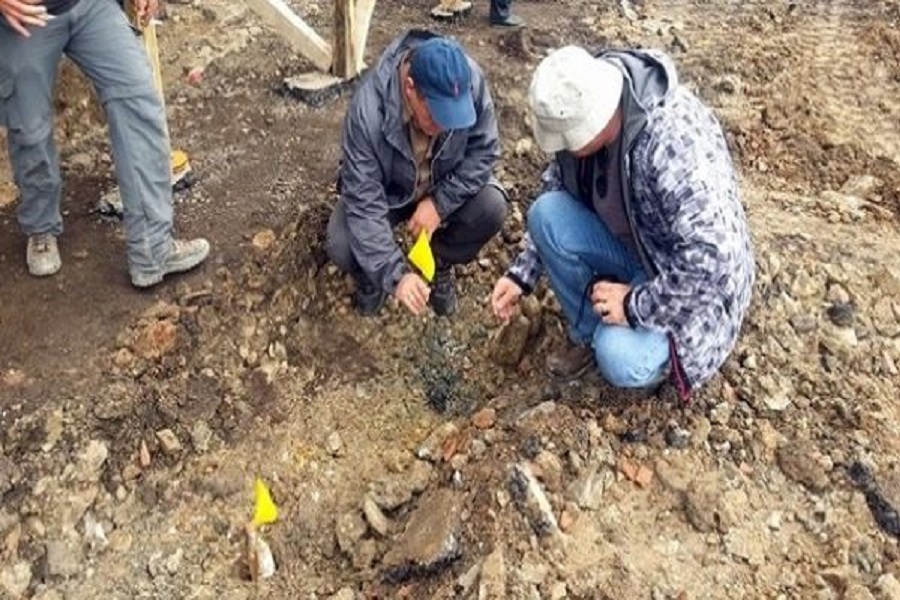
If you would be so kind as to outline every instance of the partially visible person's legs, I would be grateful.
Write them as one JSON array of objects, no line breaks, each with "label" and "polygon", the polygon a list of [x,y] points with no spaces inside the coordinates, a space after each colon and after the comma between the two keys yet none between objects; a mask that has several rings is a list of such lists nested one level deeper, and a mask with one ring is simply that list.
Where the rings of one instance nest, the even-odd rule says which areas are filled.
[{"label": "partially visible person's legs", "polygon": [[[374,316],[378,314],[387,298],[387,293],[383,290],[380,282],[373,282],[362,270],[352,251],[351,242],[351,233],[348,225],[345,201],[341,197],[335,204],[327,225],[326,236],[326,251],[329,257],[338,268],[352,276],[356,286],[353,299],[357,311],[364,316]],[[388,219],[392,227],[409,217],[414,207],[406,207],[397,211],[391,211],[388,215]]]},{"label": "partially visible person's legs", "polygon": [[653,386],[661,382],[667,376],[669,361],[669,345],[667,336],[663,333],[644,329],[636,329],[625,326],[599,324],[595,330],[592,345],[599,371],[612,386],[623,388],[641,388]]},{"label": "partially visible person's legs", "polygon": [[518,27],[525,23],[519,18],[511,13],[511,0],[491,0],[490,7],[490,23],[495,26],[502,27]]},{"label": "partially visible person's legs", "polygon": [[600,277],[621,282],[629,282],[642,274],[640,263],[610,232],[594,211],[564,191],[545,193],[537,199],[529,210],[527,220],[528,230],[550,279],[550,283],[568,321],[570,337],[574,342],[585,345],[589,344],[600,319],[592,310],[590,285]]},{"label": "partially visible person's legs", "polygon": [[0,24],[0,125],[8,128],[8,148],[20,199],[18,218],[22,230],[28,237],[27,264],[32,275],[39,276],[50,275],[58,271],[61,266],[56,239],[63,229],[60,207],[62,187],[58,157],[53,134],[53,93],[59,62],[69,35],[68,26],[63,18],[57,18],[42,28],[32,28],[30,37],[26,38],[14,31],[4,22]]},{"label": "partially visible person's legs", "polygon": [[154,85],[148,57],[127,23],[126,17],[116,4],[107,0],[81,0],[70,12],[72,20],[71,38],[65,50],[93,82],[108,119],[117,177],[123,201],[128,260],[134,286],[145,287],[158,283],[166,274],[188,270],[200,264],[208,255],[209,244],[201,239],[183,242],[174,240],[170,153],[163,106]]},{"label": "partially visible person's legs", "polygon": [[505,192],[498,184],[490,183],[446,219],[446,223],[432,237],[432,247],[438,267],[429,300],[436,314],[441,315],[449,315],[455,312],[458,303],[452,267],[458,264],[466,264],[474,260],[485,244],[501,230],[508,211],[508,204]]},{"label": "partially visible person's legs", "polygon": [[591,299],[591,284],[600,278],[622,282],[637,282],[645,277],[639,261],[612,235],[596,213],[567,193],[561,191],[544,194],[533,204],[528,214],[528,229],[550,279],[550,284],[562,308],[569,326],[569,336],[576,346],[548,358],[548,367],[555,376],[574,377],[584,372],[595,359],[606,380],[619,387],[641,387],[655,383],[668,364],[668,343],[665,335],[647,330],[637,330],[624,326],[604,324],[593,310]]}]

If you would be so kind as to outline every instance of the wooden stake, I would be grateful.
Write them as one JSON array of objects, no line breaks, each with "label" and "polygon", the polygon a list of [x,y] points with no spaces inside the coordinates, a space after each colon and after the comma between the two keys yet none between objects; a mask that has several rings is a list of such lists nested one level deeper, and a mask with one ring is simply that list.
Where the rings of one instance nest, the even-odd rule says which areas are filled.
[{"label": "wooden stake", "polygon": [[326,72],[330,71],[332,67],[332,50],[329,44],[318,35],[314,30],[292,11],[290,7],[282,0],[245,0],[248,6],[256,12],[265,22],[282,36],[298,51],[315,65],[320,70]]},{"label": "wooden stake", "polygon": [[365,67],[364,57],[371,21],[374,11],[376,0],[356,0],[356,18],[353,45],[355,52],[356,74],[359,74]]},{"label": "wooden stake", "polygon": [[344,79],[352,79],[356,74],[356,52],[354,48],[355,0],[335,0],[334,4],[335,8],[334,49],[333,54],[334,58],[333,67],[334,76]]}]

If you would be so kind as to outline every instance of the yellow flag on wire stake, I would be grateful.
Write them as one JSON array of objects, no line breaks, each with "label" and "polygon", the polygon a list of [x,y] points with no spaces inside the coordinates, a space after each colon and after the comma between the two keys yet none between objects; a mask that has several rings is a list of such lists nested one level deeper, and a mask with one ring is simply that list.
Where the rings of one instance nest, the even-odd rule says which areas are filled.
[{"label": "yellow flag on wire stake", "polygon": [[255,482],[255,510],[252,524],[256,527],[266,524],[274,523],[278,517],[278,509],[271,497],[270,493],[264,482],[258,477]]},{"label": "yellow flag on wire stake", "polygon": [[421,273],[427,282],[431,282],[434,276],[436,267],[434,256],[430,246],[430,242],[427,232],[423,229],[420,233],[416,241],[410,250],[408,257],[410,261]]}]

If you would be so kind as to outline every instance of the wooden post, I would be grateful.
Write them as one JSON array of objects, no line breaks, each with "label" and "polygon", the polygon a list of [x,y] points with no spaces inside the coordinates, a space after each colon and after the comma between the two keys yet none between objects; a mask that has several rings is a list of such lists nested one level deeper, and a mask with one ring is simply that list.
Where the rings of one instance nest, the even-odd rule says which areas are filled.
[{"label": "wooden post", "polygon": [[354,37],[356,17],[355,10],[355,0],[334,0],[335,12],[334,42],[333,49],[333,74],[342,79],[351,79],[356,76],[357,72],[356,52],[354,44]]},{"label": "wooden post", "polygon": [[355,52],[356,74],[360,73],[365,67],[364,58],[368,34],[376,2],[376,0],[356,0],[356,18],[353,45]]},{"label": "wooden post", "polygon": [[268,25],[274,29],[305,57],[309,59],[319,71],[328,72],[332,67],[332,51],[330,45],[324,40],[296,14],[291,9],[283,0],[245,0],[248,6],[256,12]]}]

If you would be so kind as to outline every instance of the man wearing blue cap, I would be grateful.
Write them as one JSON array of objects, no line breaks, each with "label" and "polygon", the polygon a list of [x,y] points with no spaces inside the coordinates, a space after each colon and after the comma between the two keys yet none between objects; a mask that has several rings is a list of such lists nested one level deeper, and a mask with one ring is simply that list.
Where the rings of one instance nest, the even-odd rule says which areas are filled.
[{"label": "man wearing blue cap", "polygon": [[[377,315],[389,293],[414,314],[421,314],[429,303],[438,315],[451,315],[458,304],[452,266],[471,262],[486,243],[501,229],[507,211],[506,194],[491,174],[500,153],[498,129],[492,100],[482,70],[454,41],[422,31],[410,31],[393,42],[355,93],[344,121],[339,186],[340,196],[327,227],[327,250],[334,263],[352,275],[356,283],[355,304],[361,315]],[[404,221],[414,237],[425,231],[430,237],[438,269],[431,288],[409,264],[393,237],[393,227]]]}]

